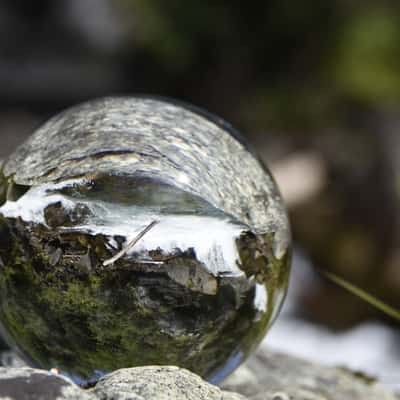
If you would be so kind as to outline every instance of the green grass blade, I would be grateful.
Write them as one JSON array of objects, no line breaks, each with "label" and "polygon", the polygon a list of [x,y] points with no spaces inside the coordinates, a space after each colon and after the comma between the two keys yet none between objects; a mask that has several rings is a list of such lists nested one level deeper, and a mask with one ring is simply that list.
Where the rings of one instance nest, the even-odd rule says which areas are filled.
[{"label": "green grass blade", "polygon": [[349,292],[362,299],[368,303],[382,312],[400,322],[400,311],[378,299],[377,298],[358,287],[330,272],[320,270],[320,272],[330,280]]}]

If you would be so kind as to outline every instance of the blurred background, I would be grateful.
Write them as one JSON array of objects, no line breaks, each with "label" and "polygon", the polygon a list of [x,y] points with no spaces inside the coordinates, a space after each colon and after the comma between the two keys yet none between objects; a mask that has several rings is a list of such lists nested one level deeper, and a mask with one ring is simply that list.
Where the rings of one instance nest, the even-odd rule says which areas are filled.
[{"label": "blurred background", "polygon": [[170,96],[196,104],[228,120],[247,136],[276,176],[290,211],[295,247],[290,295],[283,314],[267,339],[267,345],[329,363],[363,370],[380,378],[386,384],[400,386],[400,326],[365,303],[323,278],[317,268],[331,271],[400,309],[399,191],[400,186],[400,4],[398,0],[329,1],[309,0],[299,2],[280,0],[243,2],[238,0],[189,2],[181,0],[0,0],[0,158],[5,157],[39,124],[65,107],[99,96],[142,93]]}]

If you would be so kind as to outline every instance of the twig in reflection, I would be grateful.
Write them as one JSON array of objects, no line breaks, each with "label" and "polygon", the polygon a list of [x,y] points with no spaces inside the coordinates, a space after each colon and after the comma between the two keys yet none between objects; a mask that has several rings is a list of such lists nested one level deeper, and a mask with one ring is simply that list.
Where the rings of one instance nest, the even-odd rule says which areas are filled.
[{"label": "twig in reflection", "polygon": [[133,239],[127,244],[128,245],[115,255],[109,259],[108,259],[103,262],[103,266],[106,266],[112,264],[125,255],[139,240],[157,224],[160,222],[156,220],[154,220],[147,226]]}]

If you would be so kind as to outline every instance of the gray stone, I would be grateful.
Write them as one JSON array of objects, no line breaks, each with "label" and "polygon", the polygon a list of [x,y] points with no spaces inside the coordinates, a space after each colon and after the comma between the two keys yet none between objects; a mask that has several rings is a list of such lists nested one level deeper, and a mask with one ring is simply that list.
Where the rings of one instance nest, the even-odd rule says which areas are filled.
[{"label": "gray stone", "polygon": [[62,376],[53,374],[46,371],[29,368],[0,368],[0,400],[92,400],[96,399],[93,395],[81,389],[68,379]]},{"label": "gray stone", "polygon": [[233,373],[222,385],[224,389],[238,392],[252,400],[383,400],[397,400],[396,395],[390,392],[369,378],[341,368],[326,367],[315,363],[287,355],[269,351],[262,348],[257,351],[244,365]]},{"label": "gray stone", "polygon": [[171,400],[304,400],[400,400],[399,396],[385,389],[371,379],[340,368],[325,367],[321,365],[286,355],[261,349],[227,379],[220,388],[206,382],[196,375],[187,370],[172,366],[151,366],[121,369],[105,376],[92,388],[88,390],[82,389],[66,378],[46,371],[28,368],[0,368],[0,400],[72,400]]},{"label": "gray stone", "polygon": [[121,369],[110,374],[100,380],[92,391],[102,400],[197,400],[245,400],[244,397],[238,394],[226,392],[206,382],[196,375],[186,370],[171,366],[147,366],[127,369]]}]

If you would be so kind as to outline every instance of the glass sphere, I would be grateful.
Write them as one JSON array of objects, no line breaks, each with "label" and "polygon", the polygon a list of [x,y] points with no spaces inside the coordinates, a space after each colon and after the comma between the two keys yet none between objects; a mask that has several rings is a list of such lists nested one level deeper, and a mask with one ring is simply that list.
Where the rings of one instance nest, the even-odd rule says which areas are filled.
[{"label": "glass sphere", "polygon": [[117,368],[147,365],[177,365],[188,369],[213,382],[220,381],[239,365],[261,340],[276,317],[287,289],[290,259],[290,235],[287,215],[276,185],[268,172],[230,126],[220,119],[189,105],[154,98],[132,97],[128,98],[107,98],[85,103],[57,115],[42,126],[3,163],[0,172],[0,327],[2,336],[30,365],[47,369],[56,368],[79,383],[88,383]]}]

